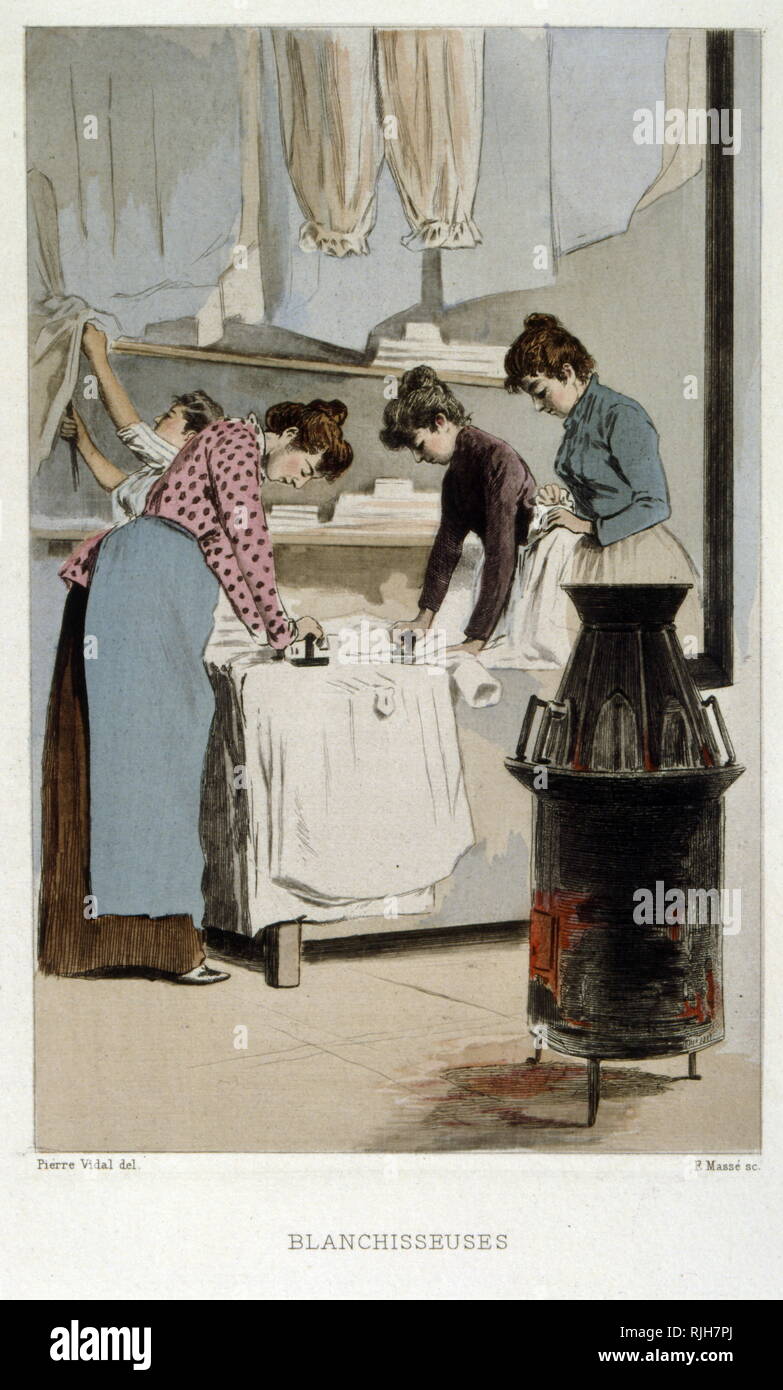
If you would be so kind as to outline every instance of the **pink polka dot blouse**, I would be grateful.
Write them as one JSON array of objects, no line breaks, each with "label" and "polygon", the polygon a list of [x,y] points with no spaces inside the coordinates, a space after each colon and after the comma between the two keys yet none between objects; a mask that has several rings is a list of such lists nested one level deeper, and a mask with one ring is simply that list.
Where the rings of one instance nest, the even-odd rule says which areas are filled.
[{"label": "pink polka dot blouse", "polygon": [[[295,628],[286,614],[277,591],[273,553],[260,492],[261,453],[253,422],[226,418],[209,425],[188,441],[148,496],[143,515],[160,517],[175,523],[195,536],[206,562],[219,581],[240,620],[256,635],[265,631],[271,647],[284,648],[295,638]],[[102,535],[86,540],[59,571],[63,580],[88,587]]]}]

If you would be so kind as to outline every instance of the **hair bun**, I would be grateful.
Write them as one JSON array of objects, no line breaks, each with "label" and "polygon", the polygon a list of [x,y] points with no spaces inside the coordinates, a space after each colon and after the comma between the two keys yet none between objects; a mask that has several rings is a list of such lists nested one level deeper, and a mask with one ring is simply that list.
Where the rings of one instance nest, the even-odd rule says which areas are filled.
[{"label": "hair bun", "polygon": [[348,411],[344,403],[337,399],[329,401],[319,400],[310,401],[307,408],[312,411],[316,411],[327,416],[335,422],[338,426],[342,426],[347,417]]},{"label": "hair bun", "polygon": [[406,396],[416,391],[436,385],[440,385],[440,380],[437,373],[432,367],[422,364],[405,372],[400,381],[398,389],[398,396]]},{"label": "hair bun", "polygon": [[533,331],[544,329],[561,328],[560,320],[553,314],[538,312],[533,312],[525,317],[524,322],[524,329]]}]

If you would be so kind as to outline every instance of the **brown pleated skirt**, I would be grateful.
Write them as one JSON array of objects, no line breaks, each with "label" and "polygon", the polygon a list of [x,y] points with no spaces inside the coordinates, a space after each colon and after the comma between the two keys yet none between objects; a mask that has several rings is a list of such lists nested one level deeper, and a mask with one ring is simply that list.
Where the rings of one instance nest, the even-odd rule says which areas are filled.
[{"label": "brown pleated skirt", "polygon": [[89,725],[84,670],[84,626],[88,592],[80,585],[72,586],[66,601],[48,708],[43,764],[42,868],[39,927],[39,966],[46,974],[71,975],[127,969],[149,970],[173,975],[184,974],[204,962],[203,938],[189,914],[158,917],[107,915],[94,918],[85,915],[90,883]]}]

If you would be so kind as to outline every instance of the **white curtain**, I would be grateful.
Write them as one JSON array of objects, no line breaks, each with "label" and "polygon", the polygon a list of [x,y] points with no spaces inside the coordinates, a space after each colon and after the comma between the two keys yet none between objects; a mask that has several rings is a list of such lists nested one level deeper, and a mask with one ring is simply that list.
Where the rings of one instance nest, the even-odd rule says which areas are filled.
[{"label": "white curtain", "polygon": [[443,254],[441,258],[444,302],[453,305],[465,300],[527,289],[536,291],[555,282],[552,214],[550,140],[549,44],[547,29],[488,27],[484,36],[484,94],[480,173],[473,216],[481,231],[481,243],[468,254]]},{"label": "white curtain", "polygon": [[357,28],[321,30],[274,30],[274,44],[279,83],[281,124],[287,165],[298,201],[308,221],[300,228],[299,247],[306,251],[316,250],[337,257],[368,253],[367,237],[374,224],[376,186],[383,155],[383,143],[376,105],[372,30]]},{"label": "white curtain", "polygon": [[483,29],[447,29],[439,30],[376,30],[379,91],[386,141],[386,154],[412,231],[404,243],[412,249],[473,247],[482,240],[472,216],[478,181],[483,115]]},{"label": "white curtain", "polygon": [[197,314],[197,340],[199,346],[209,346],[223,338],[226,323],[261,324],[265,319],[265,299],[262,264],[262,244],[266,235],[262,223],[262,150],[263,128],[261,102],[261,35],[259,29],[236,29],[232,35],[236,51],[240,126],[240,186],[241,208],[238,236],[230,262]]},{"label": "white curtain", "polygon": [[147,325],[195,317],[231,261],[239,230],[241,208],[240,73],[232,31],[221,29],[89,28],[27,30],[28,164],[50,180],[56,202],[63,279],[66,292],[113,314],[127,337],[146,336]]},{"label": "white curtain", "polygon": [[34,474],[52,451],[66,407],[75,391],[78,373],[82,330],[89,318],[111,333],[116,332],[116,321],[93,313],[83,299],[65,294],[60,255],[56,200],[51,183],[40,171],[30,170],[27,183],[29,241],[28,274],[29,314],[29,450],[31,470]]},{"label": "white curtain", "polygon": [[661,151],[659,146],[635,143],[633,113],[639,108],[652,108],[663,97],[667,33],[665,29],[574,28],[554,27],[550,31],[551,184],[554,231],[557,254],[562,255],[627,231],[634,207],[661,169]]},{"label": "white curtain", "polygon": [[[548,41],[541,29],[441,30],[182,29],[31,29],[27,36],[28,161],[51,182],[56,201],[65,293],[114,314],[124,335],[180,344],[220,342],[231,324],[268,326],[361,351],[372,328],[420,298],[420,265],[407,249],[473,247],[471,255],[442,256],[444,298],[450,305],[496,293],[537,289],[553,282],[557,263],[553,239],[562,253],[626,230],[631,212],[688,175],[694,147],[639,147],[628,136],[632,111],[662,98],[666,30],[555,30]],[[668,104],[699,106],[704,33],[676,30],[668,39]],[[85,118],[97,117],[97,139],[85,136]],[[688,96],[673,100],[687,66]],[[251,348],[253,331],[236,340]]]},{"label": "white curtain", "polygon": [[[706,30],[673,29],[670,34],[667,45],[664,102],[666,110],[705,110],[707,103],[706,56]],[[639,212],[658,198],[673,191],[699,172],[702,166],[702,148],[699,144],[683,143],[663,146],[661,169],[657,177],[641,198],[634,211]]]}]

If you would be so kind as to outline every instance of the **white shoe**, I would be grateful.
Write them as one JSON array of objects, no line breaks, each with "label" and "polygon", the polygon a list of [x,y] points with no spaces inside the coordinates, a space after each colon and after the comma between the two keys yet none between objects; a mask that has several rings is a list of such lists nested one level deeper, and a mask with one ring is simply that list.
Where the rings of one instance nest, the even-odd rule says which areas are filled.
[{"label": "white shoe", "polygon": [[176,977],[176,982],[191,985],[206,985],[221,982],[230,978],[229,973],[213,969],[204,964],[202,964],[192,970]]}]

